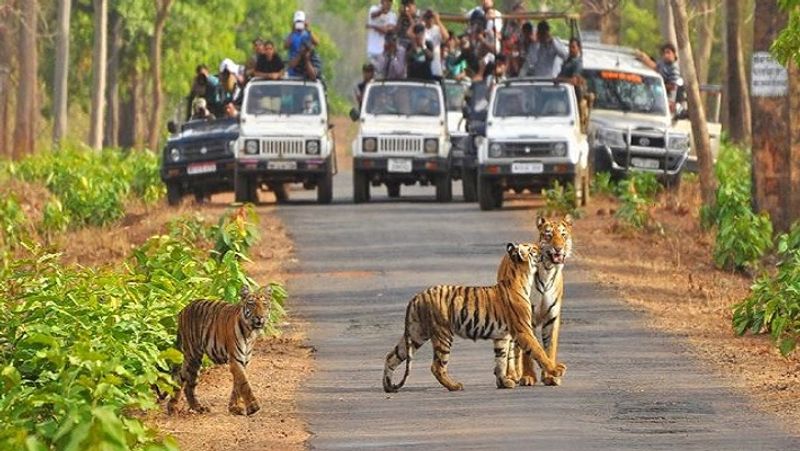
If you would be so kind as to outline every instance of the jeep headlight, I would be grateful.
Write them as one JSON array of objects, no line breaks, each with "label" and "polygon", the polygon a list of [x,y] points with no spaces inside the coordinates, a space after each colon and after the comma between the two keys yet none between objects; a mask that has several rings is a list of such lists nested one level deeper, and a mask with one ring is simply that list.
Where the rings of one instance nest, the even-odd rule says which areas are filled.
[{"label": "jeep headlight", "polygon": [[305,150],[308,155],[318,155],[320,152],[320,141],[318,140],[309,140],[307,141],[306,142],[306,146]]},{"label": "jeep headlight", "polygon": [[668,142],[668,146],[669,150],[672,150],[684,152],[688,150],[690,146],[689,137],[688,135],[670,135]]},{"label": "jeep headlight", "polygon": [[425,153],[437,153],[439,148],[439,144],[438,139],[433,138],[429,138],[424,140],[424,149]]},{"label": "jeep headlight", "polygon": [[231,153],[235,153],[237,141],[235,140],[231,140],[228,144],[228,149]]},{"label": "jeep headlight", "polygon": [[554,144],[552,152],[553,156],[559,157],[563,157],[567,155],[567,152],[568,148],[566,143],[563,142],[559,142]]},{"label": "jeep headlight", "polygon": [[489,156],[493,158],[497,158],[501,157],[503,152],[503,148],[502,144],[498,143],[491,143],[489,147],[489,153],[488,151]]},{"label": "jeep headlight", "polygon": [[248,155],[254,155],[258,154],[259,150],[259,142],[256,140],[246,140],[245,143],[245,153]]},{"label": "jeep headlight", "polygon": [[626,143],[625,138],[623,132],[619,130],[607,129],[598,129],[595,136],[597,144],[605,145],[611,147],[625,147]]},{"label": "jeep headlight", "polygon": [[375,138],[364,138],[362,144],[362,151],[371,153],[377,151],[377,139]]},{"label": "jeep headlight", "polygon": [[170,149],[169,154],[170,159],[174,162],[178,162],[180,160],[181,156],[180,150],[177,148],[174,148]]}]

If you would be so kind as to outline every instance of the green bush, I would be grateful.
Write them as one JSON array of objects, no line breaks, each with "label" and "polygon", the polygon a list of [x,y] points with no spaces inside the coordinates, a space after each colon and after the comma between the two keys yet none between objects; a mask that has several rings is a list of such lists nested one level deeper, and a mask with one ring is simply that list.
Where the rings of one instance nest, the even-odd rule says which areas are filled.
[{"label": "green bush", "polygon": [[[196,219],[173,222],[168,234],[153,237],[134,251],[129,261],[120,269],[96,269],[61,265],[55,255],[36,250],[30,258],[3,260],[0,265],[0,363],[0,449],[176,449],[176,443],[170,438],[163,439],[139,420],[135,412],[157,408],[152,386],[171,391],[173,380],[163,369],[180,362],[182,355],[174,349],[177,313],[190,301],[200,298],[235,300],[242,284],[253,284],[244,272],[237,254],[231,250],[220,257],[208,252],[213,244],[200,238],[213,236],[210,227],[201,230]],[[270,327],[278,320],[286,293],[280,286],[274,286],[273,298],[276,303]],[[233,247],[246,248],[243,243],[232,243]]]},{"label": "green bush", "polygon": [[651,214],[651,209],[655,203],[655,198],[661,187],[656,176],[650,173],[632,172],[628,177],[619,182],[617,189],[620,205],[616,213],[616,217],[626,226],[639,230],[657,225]]},{"label": "green bush", "polygon": [[576,193],[573,184],[561,185],[557,179],[549,188],[543,189],[541,193],[545,200],[544,214],[549,215],[563,215],[570,214],[577,218],[581,217],[581,212],[576,206]]},{"label": "green bush", "polygon": [[597,195],[615,196],[617,187],[610,173],[606,172],[602,172],[595,174],[592,180],[591,190],[592,194]]},{"label": "green bush", "polygon": [[779,236],[777,248],[780,260],[775,274],[762,276],[754,284],[748,297],[740,303],[734,306],[733,325],[739,336],[749,330],[753,333],[758,333],[764,330],[768,331],[784,356],[794,351],[800,338],[800,222],[794,225],[790,233]]},{"label": "green bush", "polygon": [[767,213],[757,214],[753,212],[751,205],[751,190],[750,159],[749,152],[725,143],[720,152],[715,170],[719,184],[716,195],[716,204],[712,207],[704,207],[701,211],[701,221],[705,227],[716,227],[717,231],[714,249],[714,262],[720,268],[741,270],[752,269],[772,246],[772,226]]},{"label": "green bush", "polygon": [[30,222],[20,204],[12,194],[4,198],[0,198],[0,248],[4,248],[13,249],[19,246],[22,241],[29,238],[29,228]]}]

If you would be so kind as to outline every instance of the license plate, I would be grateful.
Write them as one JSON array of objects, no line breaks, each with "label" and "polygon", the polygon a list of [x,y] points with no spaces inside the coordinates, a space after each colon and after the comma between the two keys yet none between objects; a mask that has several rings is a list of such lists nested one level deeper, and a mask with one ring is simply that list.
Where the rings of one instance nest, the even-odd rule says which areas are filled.
[{"label": "license plate", "polygon": [[512,163],[512,167],[511,169],[513,174],[538,174],[544,172],[544,165],[541,163]]},{"label": "license plate", "polygon": [[216,163],[197,163],[188,165],[187,170],[187,175],[193,175],[211,173],[216,172],[217,168]]},{"label": "license plate", "polygon": [[389,159],[387,168],[388,172],[403,173],[408,173],[412,172],[413,167],[412,160],[406,159]]},{"label": "license plate", "polygon": [[267,164],[267,170],[297,170],[297,162],[293,161],[269,161]]},{"label": "license plate", "polygon": [[660,165],[660,161],[656,159],[638,158],[631,158],[631,165],[639,168],[650,169],[658,169]]}]

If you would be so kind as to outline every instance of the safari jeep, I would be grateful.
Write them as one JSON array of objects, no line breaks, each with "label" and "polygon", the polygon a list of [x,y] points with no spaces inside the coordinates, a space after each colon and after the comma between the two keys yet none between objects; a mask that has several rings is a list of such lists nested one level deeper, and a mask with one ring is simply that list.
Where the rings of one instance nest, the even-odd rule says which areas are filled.
[{"label": "safari jeep", "polygon": [[240,136],[237,144],[235,192],[237,202],[257,202],[259,187],[273,190],[279,203],[287,200],[286,183],[301,183],[305,189],[316,189],[318,202],[324,204],[332,202],[333,179],[336,169],[334,142],[329,122],[325,88],[320,81],[289,80],[260,80],[250,82],[245,89],[242,110],[240,114]]},{"label": "safari jeep", "polygon": [[167,199],[170,206],[178,205],[185,194],[193,194],[199,202],[212,194],[233,190],[234,174],[234,152],[239,131],[238,122],[234,119],[219,119],[215,120],[192,120],[179,127],[174,123],[169,124],[170,135],[163,150],[161,177],[167,188]]},{"label": "safari jeep", "polygon": [[490,210],[502,207],[504,191],[511,190],[518,193],[528,190],[535,193],[557,181],[563,185],[572,184],[575,189],[577,203],[585,205],[588,195],[589,176],[588,171],[588,146],[585,135],[581,130],[578,107],[574,87],[569,84],[551,81],[521,78],[503,82],[495,86],[491,95],[487,117],[485,138],[478,136],[478,201],[482,210]]},{"label": "safari jeep", "polygon": [[441,85],[435,82],[403,80],[399,81],[380,81],[369,84],[365,92],[364,105],[358,119],[360,123],[359,132],[352,146],[354,162],[353,167],[354,203],[367,202],[370,198],[370,186],[386,185],[389,197],[399,197],[401,185],[436,185],[436,201],[449,202],[452,198],[448,133],[444,94]]},{"label": "safari jeep", "polygon": [[686,165],[690,149],[690,135],[673,126],[673,118],[669,111],[667,95],[663,80],[658,73],[648,68],[637,60],[632,50],[621,47],[587,43],[584,47],[582,75],[586,81],[588,91],[594,97],[589,128],[589,138],[594,172],[610,172],[613,177],[618,178],[630,171],[644,171],[658,174],[663,183],[672,184],[677,183]]}]

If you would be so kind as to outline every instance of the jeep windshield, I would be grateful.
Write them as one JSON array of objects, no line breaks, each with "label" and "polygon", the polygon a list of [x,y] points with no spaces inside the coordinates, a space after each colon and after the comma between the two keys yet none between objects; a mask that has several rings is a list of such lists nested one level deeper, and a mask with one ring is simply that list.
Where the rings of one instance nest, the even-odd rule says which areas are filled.
[{"label": "jeep windshield", "polygon": [[657,76],[650,76],[618,71],[604,70],[584,70],[582,74],[587,83],[588,91],[594,93],[596,97],[593,105],[593,109],[611,110],[658,115],[662,116],[667,114],[666,98],[662,79]]},{"label": "jeep windshield", "polygon": [[245,109],[246,114],[253,115],[317,115],[321,114],[319,91],[316,85],[288,84],[270,83],[268,84],[254,84],[249,87]]},{"label": "jeep windshield", "polygon": [[376,84],[371,87],[367,101],[366,113],[374,115],[392,115],[438,117],[443,114],[439,91],[434,86],[418,85],[402,85]]},{"label": "jeep windshield", "polygon": [[496,91],[493,115],[500,118],[525,117],[571,117],[571,105],[568,87],[560,85],[513,85],[500,87]]},{"label": "jeep windshield", "polygon": [[222,119],[206,120],[191,120],[182,125],[182,136],[197,135],[219,133],[232,133],[238,131],[238,119],[234,118],[220,118]]},{"label": "jeep windshield", "polygon": [[465,84],[456,82],[454,83],[448,81],[445,85],[446,95],[446,104],[448,112],[461,112],[464,104],[465,96],[469,86]]}]

